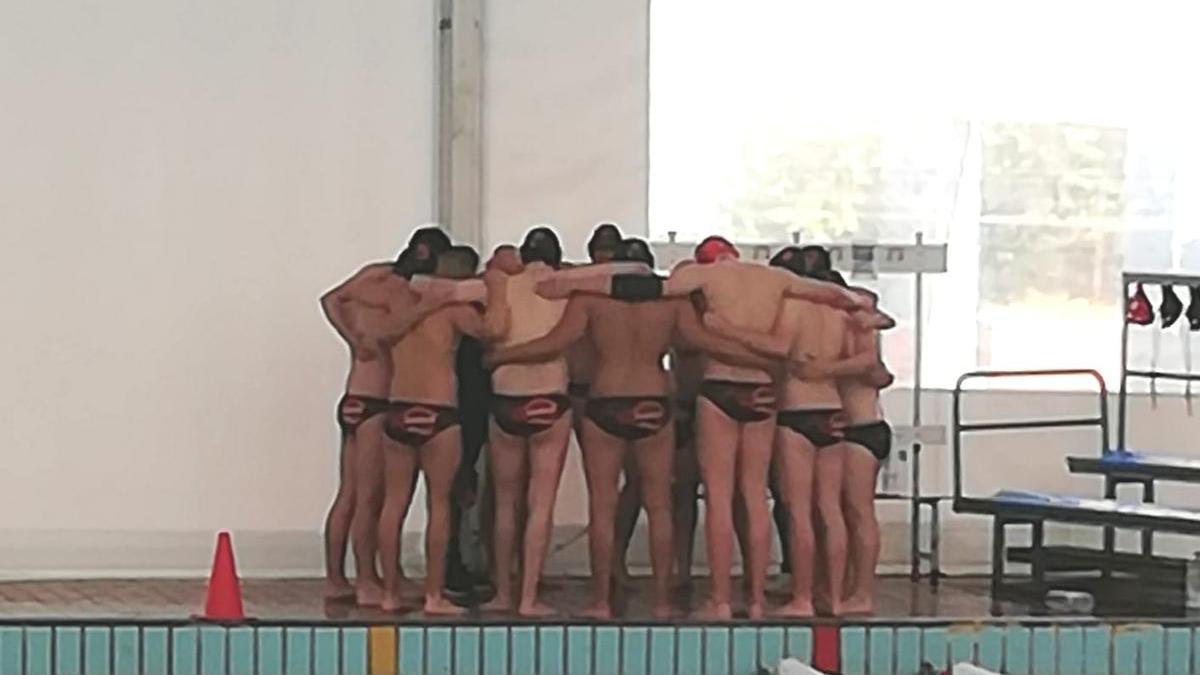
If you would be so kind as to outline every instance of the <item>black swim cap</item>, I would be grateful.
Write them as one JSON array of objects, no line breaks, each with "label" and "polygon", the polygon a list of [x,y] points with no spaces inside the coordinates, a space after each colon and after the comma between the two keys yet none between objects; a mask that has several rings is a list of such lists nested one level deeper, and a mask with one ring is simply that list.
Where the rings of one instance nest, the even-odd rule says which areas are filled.
[{"label": "black swim cap", "polygon": [[522,262],[526,264],[533,262],[542,262],[554,268],[558,268],[562,260],[562,251],[560,242],[555,232],[547,227],[535,227],[528,232],[519,250]]},{"label": "black swim cap", "polygon": [[[394,273],[407,279],[411,279],[414,274],[423,273],[431,273],[433,269],[425,270],[419,265],[412,248],[406,248],[400,254],[397,259],[393,264],[392,269]],[[436,265],[436,261],[434,261],[434,268]]]},{"label": "black swim cap", "polygon": [[408,243],[409,249],[423,245],[428,248],[433,255],[437,255],[451,248],[452,243],[449,237],[440,227],[432,226],[428,226],[417,229],[413,232]]},{"label": "black swim cap", "polygon": [[641,239],[633,237],[622,239],[615,249],[612,258],[613,261],[633,262],[642,262],[654,269],[655,263],[654,255],[648,243]]},{"label": "black swim cap", "polygon": [[436,270],[438,256],[451,248],[451,241],[444,231],[437,227],[431,226],[417,229],[411,236],[407,248],[401,253],[393,267],[394,272],[409,279],[416,274],[433,274]]},{"label": "black swim cap", "polygon": [[831,256],[828,250],[821,246],[815,245],[809,245],[801,248],[800,251],[804,266],[804,273],[808,276],[820,279],[827,279],[829,275],[833,270]]},{"label": "black swim cap", "polygon": [[788,246],[777,252],[769,261],[770,266],[782,268],[801,276],[805,276],[804,258],[799,248],[795,246]]},{"label": "black swim cap", "polygon": [[612,223],[602,223],[595,228],[588,242],[587,247],[588,254],[590,259],[595,262],[598,253],[607,251],[611,255],[621,242],[622,236],[618,227]]}]

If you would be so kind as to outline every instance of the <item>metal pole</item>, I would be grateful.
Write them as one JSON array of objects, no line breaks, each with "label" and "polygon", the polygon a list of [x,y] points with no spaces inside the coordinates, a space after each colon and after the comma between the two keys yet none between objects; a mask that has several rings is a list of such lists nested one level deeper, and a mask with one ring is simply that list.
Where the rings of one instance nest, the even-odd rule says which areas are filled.
[{"label": "metal pole", "polygon": [[[1119,305],[1121,313],[1122,330],[1121,347],[1121,368],[1118,401],[1118,428],[1117,451],[1124,451],[1126,447],[1126,422],[1128,355],[1129,324],[1126,318],[1126,305],[1128,301],[1128,274],[1122,273],[1122,296]],[[1105,443],[1110,440],[1106,438]]]},{"label": "metal pole", "polygon": [[[914,369],[912,411],[912,425],[914,432],[914,440],[911,450],[912,454],[910,550],[911,562],[911,577],[914,581],[920,578],[921,570],[921,551],[920,547],[921,519],[920,507],[921,485],[920,459],[921,445],[916,439],[921,422],[922,356],[923,308],[923,275],[919,268],[915,275],[914,328]],[[923,233],[917,232],[915,238],[918,248],[923,242]]]}]

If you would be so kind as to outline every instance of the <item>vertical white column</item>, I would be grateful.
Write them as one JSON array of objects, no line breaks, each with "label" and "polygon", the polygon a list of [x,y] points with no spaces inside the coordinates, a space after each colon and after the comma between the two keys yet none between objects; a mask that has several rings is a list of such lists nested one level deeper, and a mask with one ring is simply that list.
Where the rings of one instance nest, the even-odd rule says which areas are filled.
[{"label": "vertical white column", "polygon": [[438,221],[448,228],[454,238],[478,247],[484,244],[482,217],[482,162],[483,0],[439,0],[439,52],[438,93],[439,99],[438,132],[439,136],[437,201]]}]

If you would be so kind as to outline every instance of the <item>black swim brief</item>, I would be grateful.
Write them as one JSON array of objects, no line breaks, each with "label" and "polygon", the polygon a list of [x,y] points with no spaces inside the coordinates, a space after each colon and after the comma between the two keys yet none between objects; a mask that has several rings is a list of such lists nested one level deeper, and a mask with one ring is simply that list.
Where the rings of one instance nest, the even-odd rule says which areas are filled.
[{"label": "black swim brief", "polygon": [[869,451],[882,463],[891,454],[892,438],[892,429],[886,421],[880,421],[858,424],[846,427],[844,431],[844,437],[846,441],[862,446]]},{"label": "black swim brief", "polygon": [[837,424],[837,419],[842,412],[838,410],[822,409],[820,410],[792,410],[780,411],[777,415],[777,424],[803,436],[817,449],[833,446],[843,440]]},{"label": "black swim brief", "polygon": [[340,400],[337,407],[337,421],[344,435],[353,434],[362,423],[374,416],[387,410],[388,406],[388,400],[382,398],[349,394],[345,394]]},{"label": "black swim brief", "polygon": [[664,428],[671,420],[670,399],[664,396],[622,396],[618,397],[598,397],[589,399],[586,405],[586,416],[608,434],[630,441],[635,441],[654,435]]},{"label": "black swim brief", "polygon": [[527,438],[550,428],[570,407],[570,400],[567,395],[560,393],[516,396],[494,394],[492,401],[492,415],[498,426],[507,434]]},{"label": "black swim brief", "polygon": [[767,419],[775,412],[775,393],[772,385],[768,383],[743,382],[720,380],[704,380],[700,388],[700,395],[709,400],[731,419],[740,423],[758,422]]},{"label": "black swim brief", "polygon": [[395,442],[417,449],[446,429],[459,423],[458,410],[454,407],[394,400],[389,402],[384,428],[385,434]]}]

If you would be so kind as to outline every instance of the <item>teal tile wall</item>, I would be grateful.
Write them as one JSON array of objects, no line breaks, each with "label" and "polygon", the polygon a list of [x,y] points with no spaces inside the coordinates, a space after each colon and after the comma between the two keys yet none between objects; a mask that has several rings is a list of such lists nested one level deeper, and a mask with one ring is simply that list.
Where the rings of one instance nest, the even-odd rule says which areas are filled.
[{"label": "teal tile wall", "polygon": [[[404,625],[390,628],[328,624],[244,625],[40,622],[25,624],[14,622],[0,624],[0,675],[46,674],[51,675],[199,674],[362,675],[367,673],[473,675],[496,673],[563,675],[639,674],[654,675],[751,675],[789,655],[809,662],[814,652],[814,635],[828,641],[829,631],[802,624],[667,625],[559,624],[517,625]],[[835,636],[843,675],[916,675],[925,663],[939,671],[963,660],[1010,675],[1200,675],[1200,624],[992,621],[976,623],[866,622],[840,625]]]}]

